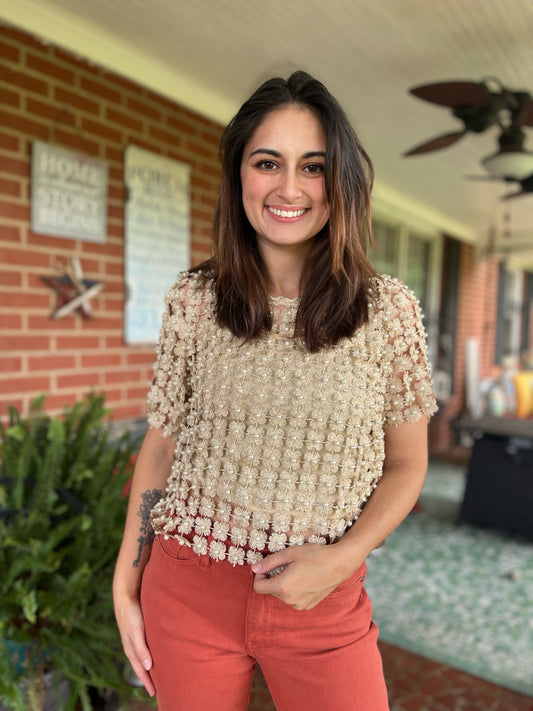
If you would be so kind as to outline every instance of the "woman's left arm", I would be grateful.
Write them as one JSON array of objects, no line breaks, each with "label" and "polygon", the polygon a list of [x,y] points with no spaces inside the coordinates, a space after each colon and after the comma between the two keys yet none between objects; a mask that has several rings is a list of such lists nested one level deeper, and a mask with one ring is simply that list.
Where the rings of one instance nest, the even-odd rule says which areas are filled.
[{"label": "woman's left arm", "polygon": [[[342,582],[350,577],[372,551],[400,524],[413,508],[421,491],[427,469],[427,417],[423,417],[415,423],[404,422],[396,426],[390,424],[385,431],[385,457],[383,474],[376,488],[368,500],[360,516],[343,538],[333,545],[313,545],[293,546],[267,557],[251,568],[256,572],[255,592],[274,595],[287,604],[298,610],[308,610],[314,607]],[[280,575],[270,578],[267,573],[281,565],[288,565]]]}]

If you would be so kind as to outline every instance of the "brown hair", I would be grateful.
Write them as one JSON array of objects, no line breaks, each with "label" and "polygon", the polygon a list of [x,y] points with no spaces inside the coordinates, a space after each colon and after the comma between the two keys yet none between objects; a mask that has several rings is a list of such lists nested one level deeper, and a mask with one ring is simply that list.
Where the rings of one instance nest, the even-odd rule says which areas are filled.
[{"label": "brown hair", "polygon": [[243,105],[225,130],[221,140],[222,181],[213,223],[214,257],[200,268],[214,276],[216,293],[216,313],[218,323],[230,329],[236,336],[253,339],[269,331],[272,325],[268,294],[268,273],[258,248],[255,233],[244,213],[240,169],[244,149],[255,130],[268,114],[290,104],[302,106],[312,111],[320,121],[326,134],[325,187],[330,216],[327,224],[316,236],[308,255],[301,276],[301,299],[296,319],[295,334],[311,353],[336,343],[343,337],[350,337],[367,319],[367,292],[375,272],[366,256],[367,242],[370,236],[370,195],[373,177],[372,164],[340,105],[321,83],[303,71],[297,71],[287,79],[274,78],[263,83]]}]

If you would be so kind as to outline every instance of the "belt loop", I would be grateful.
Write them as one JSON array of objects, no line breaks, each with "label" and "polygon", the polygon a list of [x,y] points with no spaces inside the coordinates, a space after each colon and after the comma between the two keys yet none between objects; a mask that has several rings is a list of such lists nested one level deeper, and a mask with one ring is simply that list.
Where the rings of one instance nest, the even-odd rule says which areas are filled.
[{"label": "belt loop", "polygon": [[212,560],[208,553],[203,555],[199,556],[200,560],[199,561],[199,565],[204,568],[210,568],[212,564]]}]

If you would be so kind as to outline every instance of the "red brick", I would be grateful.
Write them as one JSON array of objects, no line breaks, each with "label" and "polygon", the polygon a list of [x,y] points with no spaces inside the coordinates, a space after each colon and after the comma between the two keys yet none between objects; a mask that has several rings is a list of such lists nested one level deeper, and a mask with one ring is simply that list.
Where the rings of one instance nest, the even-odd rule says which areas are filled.
[{"label": "red brick", "polygon": [[127,357],[127,363],[133,365],[142,365],[151,366],[155,359],[155,352],[151,347],[147,352],[143,352],[129,353]]},{"label": "red brick", "polygon": [[0,125],[14,129],[20,134],[26,134],[32,137],[43,139],[47,139],[48,137],[49,129],[47,125],[9,112],[4,111],[0,111]]},{"label": "red brick", "polygon": [[53,47],[53,55],[60,60],[74,67],[76,67],[82,71],[96,75],[100,73],[100,69],[98,66],[89,64],[87,60],[81,58],[70,52],[59,47]]},{"label": "red brick", "polygon": [[12,291],[0,293],[0,306],[5,306],[10,308],[37,309],[49,309],[49,299],[47,295]]},{"label": "red brick", "polygon": [[110,186],[108,192],[109,199],[118,200],[122,205],[125,200],[125,186]]},{"label": "red brick", "polygon": [[99,106],[98,102],[83,95],[59,86],[55,88],[54,94],[54,98],[58,101],[66,103],[82,111],[96,115],[99,115]]},{"label": "red brick", "polygon": [[47,356],[30,357],[28,361],[28,366],[30,371],[72,369],[76,366],[76,360],[74,356],[58,355],[45,355]]},{"label": "red brick", "polygon": [[5,400],[0,400],[0,417],[5,418],[8,414],[11,407],[15,407],[18,412],[21,412],[23,408],[23,401],[21,398],[15,399],[10,398]]},{"label": "red brick", "polygon": [[126,392],[127,397],[129,400],[133,400],[138,399],[144,402],[146,401],[148,389],[148,385],[144,386],[146,387],[128,388]]},{"label": "red brick", "polygon": [[80,87],[91,95],[97,95],[103,98],[107,99],[115,104],[121,104],[121,93],[98,81],[81,76],[80,81]]},{"label": "red brick", "polygon": [[46,253],[33,252],[23,248],[18,249],[12,248],[0,248],[0,263],[17,265],[22,266],[33,266],[37,267],[48,268],[50,264],[50,255]]},{"label": "red brick", "polygon": [[111,108],[107,108],[106,113],[106,118],[110,121],[118,124],[122,127],[126,127],[141,132],[143,126],[142,122],[125,112],[116,110]]},{"label": "red brick", "polygon": [[136,94],[140,91],[140,86],[137,84],[127,79],[113,73],[104,70],[103,75],[105,79],[112,83]]},{"label": "red brick", "polygon": [[79,317],[76,312],[68,314],[58,319],[53,318],[52,310],[49,306],[48,309],[44,308],[46,315],[28,314],[28,328],[33,331],[52,331],[55,333],[68,332],[73,330],[74,325]]},{"label": "red brick", "polygon": [[75,79],[75,74],[71,71],[56,63],[57,62],[50,61],[30,52],[26,52],[26,65],[30,68],[43,74],[64,82],[69,84],[73,84]]},{"label": "red brick", "polygon": [[124,308],[124,299],[104,299],[104,307],[106,312],[118,312],[122,313]]},{"label": "red brick", "polygon": [[75,393],[65,393],[56,395],[48,394],[45,401],[46,411],[52,413],[61,411],[68,406],[73,406],[80,400],[79,396]]},{"label": "red brick", "polygon": [[109,330],[121,332],[123,328],[123,322],[122,318],[117,318],[109,317],[104,314],[98,313],[98,317],[94,319],[85,321],[82,324],[84,331],[97,330],[102,331]]},{"label": "red brick", "polygon": [[122,220],[124,216],[124,205],[117,206],[117,205],[108,204],[108,218],[118,220]]},{"label": "red brick", "polygon": [[107,353],[100,354],[92,354],[82,355],[82,367],[103,368],[120,366],[121,362],[121,356],[118,354],[105,354]]},{"label": "red brick", "polygon": [[[6,133],[0,132],[0,148],[12,152],[18,152],[20,149],[20,142],[18,137]],[[5,158],[1,156],[0,160],[0,164],[5,171],[4,164]]]},{"label": "red brick", "polygon": [[99,153],[99,143],[95,141],[89,140],[86,136],[79,133],[56,128],[54,134],[56,142],[68,147],[76,151],[80,151],[97,157]]},{"label": "red brick", "polygon": [[48,95],[48,83],[26,73],[22,71],[14,71],[4,66],[3,79],[8,85],[16,86],[20,89],[43,95]]},{"label": "red brick", "polygon": [[155,126],[150,126],[149,131],[150,136],[164,143],[165,145],[174,146],[180,145],[182,140],[179,136],[159,128]]},{"label": "red brick", "polygon": [[185,142],[185,147],[193,153],[198,156],[199,155],[212,159],[217,160],[217,152],[210,147],[203,144],[198,141],[190,139]]},{"label": "red brick", "polygon": [[41,41],[21,30],[19,30],[11,26],[10,27],[4,26],[6,27],[0,27],[1,33],[7,38],[13,39],[17,42],[43,52],[47,52],[48,50],[47,46]]},{"label": "red brick", "polygon": [[24,160],[2,156],[0,159],[0,164],[2,172],[19,175],[28,179],[30,178],[31,166],[29,160]]},{"label": "red brick", "polygon": [[22,325],[22,318],[20,314],[6,313],[0,313],[0,328],[7,329],[20,330]]},{"label": "red brick", "polygon": [[29,97],[26,98],[26,108],[29,113],[33,115],[44,116],[50,119],[54,122],[54,131],[57,124],[67,124],[71,126],[75,126],[75,117],[73,113],[60,104],[56,103],[46,103],[40,100]]},{"label": "red brick", "polygon": [[9,90],[4,87],[0,89],[1,99],[3,106],[8,106],[16,108],[19,108],[21,104],[20,96],[18,92]]},{"label": "red brick", "polygon": [[105,382],[108,384],[126,383],[137,382],[138,380],[138,371],[125,371],[122,369],[116,372],[112,371],[105,374]]},{"label": "red brick", "polygon": [[123,419],[142,417],[146,416],[146,410],[143,405],[139,405],[131,404],[132,405],[127,405],[113,408],[113,418],[118,420]]},{"label": "red brick", "polygon": [[98,243],[86,242],[82,242],[82,249],[84,253],[100,254],[104,256],[115,257],[123,257],[123,247],[120,245],[114,245],[107,243],[102,244]]},{"label": "red brick", "polygon": [[107,160],[116,162],[122,165],[124,156],[124,153],[122,149],[118,149],[115,147],[109,146],[105,146],[105,157]]},{"label": "red brick", "polygon": [[122,139],[121,133],[98,122],[96,122],[87,118],[83,118],[82,123],[82,130],[88,132],[115,143],[121,143]]},{"label": "red brick", "polygon": [[0,337],[0,350],[7,351],[21,352],[28,351],[44,351],[49,349],[50,344],[50,340],[48,336],[37,336],[34,334],[29,334],[27,335]]},{"label": "red brick", "polygon": [[10,393],[39,392],[45,392],[49,390],[50,384],[50,379],[46,376],[32,377],[25,377],[21,375],[17,375],[16,377],[12,377],[1,380],[0,389],[4,395]]},{"label": "red brick", "polygon": [[193,135],[195,132],[195,123],[181,117],[176,116],[170,113],[167,117],[167,125],[172,128],[182,133],[189,135]]},{"label": "red brick", "polygon": [[14,62],[18,62],[20,57],[20,53],[19,49],[11,45],[4,42],[0,42],[0,57],[3,59]]},{"label": "red brick", "polygon": [[99,384],[100,378],[98,373],[91,372],[85,373],[78,372],[73,374],[59,375],[57,377],[57,384],[59,388],[66,388],[92,386]]},{"label": "red brick", "polygon": [[22,358],[15,356],[4,356],[0,358],[0,373],[12,373],[19,372],[22,367]]},{"label": "red brick", "polygon": [[124,239],[124,227],[123,223],[119,224],[108,224],[107,229],[108,235],[112,237],[116,237],[122,240]]},{"label": "red brick", "polygon": [[7,286],[15,286],[20,287],[22,284],[22,278],[21,274],[17,272],[7,271],[0,271],[0,285]]},{"label": "red brick", "polygon": [[22,240],[20,232],[20,228],[15,225],[0,225],[0,240],[3,242],[21,242]]},{"label": "red brick", "polygon": [[149,118],[155,121],[160,122],[162,118],[162,115],[160,110],[154,108],[146,103],[142,102],[128,96],[127,103],[128,108]]},{"label": "red brick", "polygon": [[20,183],[0,177],[0,194],[7,195],[14,197],[20,197]]},{"label": "red brick", "polygon": [[97,336],[81,335],[77,335],[73,336],[57,336],[57,346],[58,350],[73,350],[86,351],[86,350],[98,348],[99,344],[99,339]]},{"label": "red brick", "polygon": [[123,277],[124,273],[124,267],[123,262],[118,263],[116,262],[111,262],[107,261],[105,265],[105,271],[106,275],[111,275]]}]

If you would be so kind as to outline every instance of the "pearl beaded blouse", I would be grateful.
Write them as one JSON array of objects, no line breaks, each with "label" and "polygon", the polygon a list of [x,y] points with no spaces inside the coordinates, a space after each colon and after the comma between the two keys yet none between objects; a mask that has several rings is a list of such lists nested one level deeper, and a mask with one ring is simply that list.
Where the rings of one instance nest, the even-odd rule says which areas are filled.
[{"label": "pearl beaded blouse", "polygon": [[148,402],[148,423],[176,441],[175,456],[165,495],[152,511],[152,523],[155,533],[175,537],[199,553],[236,564],[257,562],[265,553],[302,543],[328,543],[342,537],[358,516],[382,474],[385,428],[406,421],[415,422],[424,414],[430,416],[436,409],[429,372],[425,337],[418,301],[405,285],[387,276],[379,277],[369,295],[369,321],[352,336],[316,353],[306,352],[293,337],[298,299],[271,297],[273,328],[267,336],[246,343],[215,322],[215,298],[211,283],[201,275],[185,273],[167,295],[166,306]]}]

